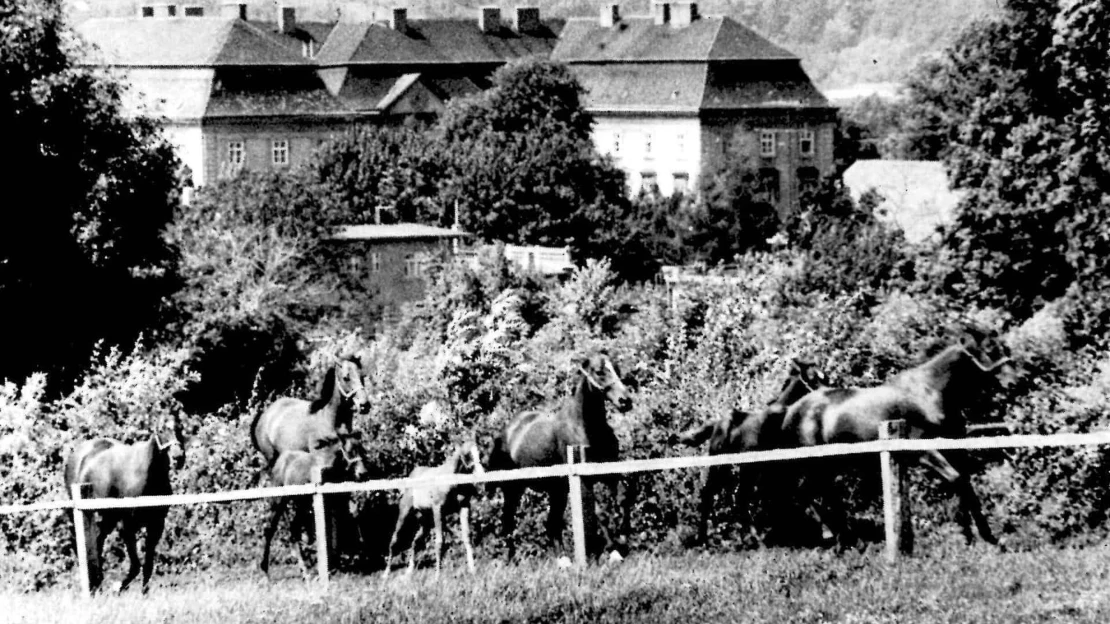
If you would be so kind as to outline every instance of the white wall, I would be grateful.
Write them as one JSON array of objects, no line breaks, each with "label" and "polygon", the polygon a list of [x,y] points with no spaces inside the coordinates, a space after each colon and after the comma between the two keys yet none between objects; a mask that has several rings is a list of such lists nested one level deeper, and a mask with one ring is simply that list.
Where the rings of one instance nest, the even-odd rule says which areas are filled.
[{"label": "white wall", "polygon": [[198,125],[179,125],[167,124],[163,127],[166,138],[174,147],[176,153],[183,163],[191,169],[194,186],[200,186],[205,184],[204,151],[202,128]]},{"label": "white wall", "polygon": [[[595,145],[600,153],[612,155],[618,166],[627,173],[631,194],[637,193],[642,186],[644,172],[654,172],[661,193],[668,195],[674,193],[675,173],[685,173],[688,177],[687,187],[690,192],[695,191],[701,164],[701,133],[699,120],[695,118],[655,118],[606,116],[597,118],[593,135]],[[647,143],[650,136],[650,152]],[[619,149],[616,143],[619,135]]]}]

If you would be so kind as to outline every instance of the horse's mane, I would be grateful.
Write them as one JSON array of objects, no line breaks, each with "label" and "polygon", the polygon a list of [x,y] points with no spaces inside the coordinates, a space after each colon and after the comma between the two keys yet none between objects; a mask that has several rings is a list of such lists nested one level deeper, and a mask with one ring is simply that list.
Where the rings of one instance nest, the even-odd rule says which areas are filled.
[{"label": "horse's mane", "polygon": [[336,381],[336,367],[333,366],[328,369],[321,387],[320,396],[313,400],[310,405],[309,412],[314,413],[321,410],[329,404],[335,391]]}]

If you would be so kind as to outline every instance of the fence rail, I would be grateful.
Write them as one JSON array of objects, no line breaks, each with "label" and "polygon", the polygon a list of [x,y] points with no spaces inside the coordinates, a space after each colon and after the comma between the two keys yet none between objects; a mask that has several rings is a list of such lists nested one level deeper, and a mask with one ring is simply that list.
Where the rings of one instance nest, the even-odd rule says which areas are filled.
[{"label": "fence rail", "polygon": [[893,453],[935,450],[977,450],[1090,446],[1110,444],[1110,430],[1091,433],[1033,434],[972,438],[891,439],[868,442],[830,444],[796,449],[776,449],[707,456],[703,455],[631,460],[602,463],[584,463],[486,472],[482,474],[468,474],[382,479],[359,483],[353,482],[255,488],[217,492],[111,499],[61,500],[22,505],[0,505],[0,515],[59,509],[93,510],[218,503],[302,495],[352,493],[410,489],[416,487],[490,483],[547,478],[567,478],[573,475],[594,476],[746,464],[889,452]]},{"label": "fence rail", "polygon": [[[901,518],[900,524],[888,526],[888,556],[895,558],[901,547],[899,526],[912,533],[908,509],[902,509],[905,486],[897,466],[898,456],[906,453],[926,451],[1072,447],[1110,444],[1110,430],[1096,432],[1043,435],[1015,435],[954,439],[945,438],[913,439],[888,438],[870,442],[842,443],[795,449],[777,449],[708,456],[685,456],[600,463],[574,462],[572,453],[568,453],[568,464],[561,465],[486,472],[482,474],[429,476],[374,480],[362,483],[321,483],[318,477],[310,484],[291,486],[253,488],[233,491],[108,499],[83,498],[80,487],[74,487],[72,499],[40,502],[30,505],[0,505],[0,515],[58,510],[72,510],[76,527],[92,520],[89,516],[95,510],[220,503],[290,496],[313,496],[317,536],[324,535],[323,496],[330,494],[399,490],[422,487],[558,478],[569,478],[573,494],[572,517],[576,560],[579,565],[586,564],[580,488],[573,487],[583,477],[771,462],[870,454],[878,454],[884,476],[884,514],[888,520]],[[78,558],[82,589],[88,593],[88,549],[79,545]],[[318,538],[318,573],[322,584],[328,582],[326,543]],[[884,426],[884,435],[891,431]]]}]

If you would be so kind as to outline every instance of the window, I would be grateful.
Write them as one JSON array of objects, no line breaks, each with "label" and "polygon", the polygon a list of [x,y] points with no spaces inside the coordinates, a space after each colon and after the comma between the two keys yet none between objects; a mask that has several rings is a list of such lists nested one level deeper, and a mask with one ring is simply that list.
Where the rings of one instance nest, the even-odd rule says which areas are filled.
[{"label": "window", "polygon": [[379,273],[381,270],[381,252],[370,252],[370,273]]},{"label": "window", "polygon": [[612,154],[619,154],[621,150],[621,133],[617,132],[613,136],[613,147]]},{"label": "window", "polygon": [[813,156],[815,145],[814,132],[811,130],[801,130],[799,133],[799,151],[802,156]]},{"label": "window", "polygon": [[651,133],[645,133],[644,152],[646,157],[651,157],[652,153],[652,137]]},{"label": "window", "polygon": [[818,185],[820,175],[816,167],[800,167],[797,172],[799,192],[803,194],[815,191]]},{"label": "window", "polygon": [[685,150],[685,134],[677,134],[675,141],[675,147],[677,154],[680,158]]},{"label": "window", "polygon": [[314,41],[310,39],[305,39],[307,40],[302,41],[302,55],[306,58],[313,58],[315,55],[315,50]]},{"label": "window", "polygon": [[760,156],[765,157],[774,157],[776,153],[776,133],[773,131],[760,131]]},{"label": "window", "polygon": [[272,164],[275,166],[283,166],[289,164],[289,142],[285,139],[279,139],[272,142]]},{"label": "window", "polygon": [[641,175],[641,192],[653,193],[658,191],[657,178],[656,174],[653,172],[643,172]]},{"label": "window", "polygon": [[245,147],[243,141],[231,141],[228,143],[227,162],[234,168],[238,168],[244,165],[245,159]]},{"label": "window", "polygon": [[177,13],[177,6],[172,4],[171,4],[166,7],[168,17],[176,17]]},{"label": "window", "polygon": [[204,13],[204,7],[200,6],[186,6],[184,9],[184,15],[187,17],[203,17]]},{"label": "window", "polygon": [[673,177],[673,193],[676,195],[683,195],[687,192],[689,184],[689,175],[686,173],[675,173]]},{"label": "window", "polygon": [[415,278],[420,277],[421,271],[421,263],[415,254],[407,254],[404,258],[404,270],[403,275],[407,278]]},{"label": "window", "polygon": [[780,190],[779,171],[774,168],[766,167],[760,169],[758,175],[758,185],[760,194],[763,200],[773,204],[778,204],[780,197]]},{"label": "window", "polygon": [[154,16],[154,6],[141,6],[141,16],[145,18],[149,18]]}]

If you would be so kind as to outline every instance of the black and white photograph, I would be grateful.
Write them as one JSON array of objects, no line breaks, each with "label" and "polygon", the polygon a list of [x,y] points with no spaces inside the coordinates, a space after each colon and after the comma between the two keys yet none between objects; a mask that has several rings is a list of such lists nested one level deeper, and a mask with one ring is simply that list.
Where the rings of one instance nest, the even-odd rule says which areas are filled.
[{"label": "black and white photograph", "polygon": [[0,624],[519,623],[842,624],[1110,622],[1110,3],[1100,0],[533,0],[527,5],[464,0],[0,0],[4,202],[0,254]]}]

